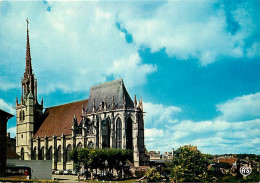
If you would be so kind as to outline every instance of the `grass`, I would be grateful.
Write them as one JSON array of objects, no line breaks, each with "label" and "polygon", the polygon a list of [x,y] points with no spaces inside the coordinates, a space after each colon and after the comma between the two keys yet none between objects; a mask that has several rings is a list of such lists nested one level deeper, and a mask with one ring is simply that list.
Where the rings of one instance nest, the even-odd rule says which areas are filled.
[{"label": "grass", "polygon": [[60,183],[60,182],[56,180],[52,180],[38,179],[30,179],[30,180],[18,178],[0,178],[0,181],[3,182],[27,182],[42,183]]},{"label": "grass", "polygon": [[92,180],[84,180],[84,182],[93,183],[99,182],[110,183],[125,182],[127,183],[138,182],[138,180],[141,178],[132,178],[128,179],[124,179],[114,180],[109,181],[105,180],[107,181],[100,180],[96,180],[90,181]]}]

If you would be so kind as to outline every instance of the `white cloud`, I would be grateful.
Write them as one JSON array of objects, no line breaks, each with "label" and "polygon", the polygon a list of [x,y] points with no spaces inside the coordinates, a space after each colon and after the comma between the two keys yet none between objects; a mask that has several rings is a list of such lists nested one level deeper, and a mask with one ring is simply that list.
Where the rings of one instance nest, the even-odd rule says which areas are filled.
[{"label": "white cloud", "polygon": [[118,60],[113,61],[113,65],[112,63],[111,67],[107,68],[107,73],[114,75],[116,78],[121,77],[123,77],[125,80],[128,87],[132,87],[132,86],[144,84],[146,81],[146,75],[156,71],[156,66],[147,64],[143,64],[141,63],[141,59],[137,53],[132,54],[134,55],[130,55],[130,57],[124,58],[122,58]]},{"label": "white cloud", "polygon": [[[0,22],[2,26],[0,31],[1,37],[0,45],[2,59],[0,65],[11,65],[13,66],[5,70],[16,70],[13,76],[18,84],[24,71],[25,63],[24,59],[25,55],[26,27],[25,19],[29,17],[30,36],[32,63],[35,75],[38,80],[39,93],[49,93],[59,89],[65,92],[84,91],[89,90],[91,86],[108,80],[112,75],[117,79],[123,77],[127,86],[132,87],[146,83],[146,76],[156,71],[156,66],[149,64],[143,64],[138,54],[138,47],[134,44],[129,44],[116,25],[117,15],[118,8],[111,8],[117,5],[115,5],[108,9],[101,3],[97,2],[49,2],[51,8],[51,12],[47,12],[45,8],[45,4],[41,2],[28,2],[23,5],[26,8],[21,8],[21,5],[16,2],[10,2],[6,8],[7,14],[1,14]],[[13,29],[13,25],[16,25],[16,29]]]},{"label": "white cloud", "polygon": [[14,115],[16,111],[15,110],[12,106],[12,105],[7,103],[2,99],[0,99],[0,109],[1,109]]},{"label": "white cloud", "polygon": [[246,95],[229,100],[221,104],[218,104],[217,106],[217,110],[223,113],[222,114],[222,115],[217,118],[220,119],[224,119],[228,121],[248,120],[258,118],[260,118],[260,93],[256,93],[254,94]]},{"label": "white cloud", "polygon": [[[6,66],[6,71],[15,71],[12,76],[15,82],[8,78],[7,83],[19,83],[23,73],[25,52],[26,28],[25,20],[28,16],[30,23],[31,50],[35,74],[38,79],[39,93],[48,93],[59,89],[65,92],[82,91],[89,90],[90,86],[106,81],[111,75],[118,78],[123,76],[129,87],[145,84],[146,76],[156,71],[156,66],[151,64],[144,64],[137,53],[144,46],[150,48],[154,52],[164,48],[167,54],[181,59],[198,58],[203,66],[225,57],[243,57],[244,40],[251,35],[252,30],[250,20],[250,15],[245,9],[241,8],[232,13],[241,28],[234,36],[226,31],[227,22],[224,10],[215,6],[217,1],[202,1],[198,2],[177,0],[165,2],[134,2],[128,1],[121,4],[117,2],[112,3],[93,1],[84,2],[48,1],[48,6],[51,6],[51,12],[46,11],[47,5],[41,2],[27,2],[22,5],[13,1],[2,4],[5,10],[0,16],[1,27],[0,32],[1,36],[0,45],[1,60],[0,67]],[[116,26],[117,22],[131,34],[134,40],[132,44],[127,43],[124,35]],[[247,50],[247,56],[254,57],[257,53],[259,44],[253,44],[252,48]],[[1,88],[10,89],[17,85],[1,85]]]},{"label": "white cloud", "polygon": [[[148,150],[154,150],[169,151],[173,148],[177,148],[184,145],[191,144],[197,146],[199,150],[203,151],[203,153],[221,154],[222,153],[249,153],[260,154],[260,149],[259,147],[260,143],[259,139],[260,129],[259,130],[260,123],[260,119],[255,120],[239,122],[213,121],[201,121],[197,122],[193,121],[180,121],[180,123],[171,126],[171,128],[167,128],[162,125],[160,130],[156,129],[147,129],[145,132],[145,143]],[[222,124],[221,128],[218,128],[220,124]]]},{"label": "white cloud", "polygon": [[150,129],[145,129],[145,133],[147,138],[154,137],[155,138],[159,137],[163,137],[164,135],[164,130],[163,129],[159,129],[154,128]]},{"label": "white cloud", "polygon": [[157,104],[149,103],[150,102],[142,104],[144,105],[144,111],[147,112],[147,115],[145,115],[144,119],[146,122],[146,127],[151,128],[149,127],[153,128],[156,127],[156,128],[160,127],[162,123],[167,124],[172,123],[176,123],[177,121],[173,118],[182,110],[178,107],[174,106],[165,106],[161,104]]},{"label": "white cloud", "polygon": [[12,138],[16,136],[16,127],[17,126],[13,127],[7,129],[7,133],[10,133],[10,135]]},{"label": "white cloud", "polygon": [[166,150],[171,149],[171,144],[169,143],[169,139],[171,139],[171,135],[168,130],[152,128],[148,129],[146,127],[145,132],[145,144],[148,151],[153,150],[160,151],[164,151],[166,148]]},{"label": "white cloud", "polygon": [[206,65],[215,61],[223,57],[242,57],[244,56],[243,52],[245,39],[253,33],[250,14],[245,9],[241,8],[231,13],[232,15],[241,27],[234,35],[226,30],[227,24],[225,11],[221,8],[216,8],[217,1],[169,1],[153,11],[149,10],[141,10],[137,8],[132,11],[121,11],[119,18],[127,30],[132,34],[135,41],[138,46],[145,46],[149,48],[154,52],[164,48],[169,56],[174,56],[181,59],[187,59],[191,57],[194,57],[199,59],[202,65]]},{"label": "white cloud", "polygon": [[[255,94],[247,95],[228,100],[222,104],[217,105],[218,110],[222,111],[222,115],[214,119],[206,121],[180,120],[176,117],[176,113],[181,112],[180,108],[174,106],[166,107],[160,104],[145,103],[149,105],[144,105],[144,110],[148,109],[145,119],[146,128],[145,133],[145,143],[148,150],[154,150],[169,151],[173,148],[177,148],[184,145],[191,144],[199,147],[197,148],[205,153],[217,154],[228,153],[249,153],[260,154],[260,143],[259,139],[260,129],[260,119],[258,110],[259,108],[259,93]],[[170,113],[164,112],[168,109],[172,109]],[[163,118],[163,120],[159,120],[161,116],[168,116]],[[175,121],[175,123],[169,123],[169,121]]]}]

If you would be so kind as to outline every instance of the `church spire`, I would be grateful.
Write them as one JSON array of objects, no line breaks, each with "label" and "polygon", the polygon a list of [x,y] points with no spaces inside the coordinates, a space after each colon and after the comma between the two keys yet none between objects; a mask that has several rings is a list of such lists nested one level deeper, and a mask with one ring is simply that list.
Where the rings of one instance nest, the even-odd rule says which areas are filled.
[{"label": "church spire", "polygon": [[[30,50],[29,33],[29,23],[28,18],[26,19],[27,25],[27,35],[26,52],[26,56],[25,61],[26,59],[26,64],[25,68],[24,77],[22,80],[22,89],[23,91],[22,98],[27,97],[28,97],[30,93],[31,98],[32,97],[36,97],[35,98],[37,102],[37,83],[32,70],[31,55]],[[23,95],[24,93],[24,97]]]},{"label": "church spire", "polygon": [[26,51],[26,66],[24,75],[26,76],[27,75],[31,75],[32,73],[31,57],[30,49],[29,34],[29,27],[28,29],[29,23],[28,18],[26,19],[27,25],[27,36]]}]

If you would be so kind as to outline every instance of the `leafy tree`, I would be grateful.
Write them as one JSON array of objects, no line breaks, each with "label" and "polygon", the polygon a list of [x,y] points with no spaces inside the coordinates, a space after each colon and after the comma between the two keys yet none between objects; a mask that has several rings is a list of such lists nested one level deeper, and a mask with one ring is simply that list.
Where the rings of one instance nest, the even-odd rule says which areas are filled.
[{"label": "leafy tree", "polygon": [[200,151],[196,150],[191,150],[188,146],[184,146],[179,148],[176,152],[176,154],[173,159],[173,167],[170,175],[173,180],[177,182],[204,182],[213,181],[212,177],[207,173],[208,160],[205,155],[203,155]]},{"label": "leafy tree", "polygon": [[[119,175],[119,170],[121,174],[121,172],[127,160],[132,159],[132,153],[130,150],[116,149],[94,149],[96,150],[84,148],[86,149],[79,149],[81,150],[74,149],[71,151],[70,156],[73,161],[77,164],[81,164],[83,165],[85,169],[90,169],[91,171],[91,177],[93,177],[93,170],[95,169],[97,173],[97,169],[101,170],[102,173],[105,169],[109,169],[109,172],[112,173],[114,168],[115,169],[116,169]],[[101,174],[104,175],[103,173]]]},{"label": "leafy tree", "polygon": [[89,168],[89,166],[91,162],[90,155],[90,151],[92,150],[85,148],[83,149],[78,150],[78,156],[79,162],[83,164],[84,166],[84,168]]},{"label": "leafy tree", "polygon": [[78,150],[76,149],[74,149],[70,152],[69,157],[70,159],[74,161],[75,165],[74,169],[75,168],[78,172],[80,168],[79,164],[80,162],[79,161],[78,154]]},{"label": "leafy tree", "polygon": [[166,181],[166,178],[157,171],[155,167],[151,168],[149,168],[145,173],[144,180],[147,182],[161,182]]}]

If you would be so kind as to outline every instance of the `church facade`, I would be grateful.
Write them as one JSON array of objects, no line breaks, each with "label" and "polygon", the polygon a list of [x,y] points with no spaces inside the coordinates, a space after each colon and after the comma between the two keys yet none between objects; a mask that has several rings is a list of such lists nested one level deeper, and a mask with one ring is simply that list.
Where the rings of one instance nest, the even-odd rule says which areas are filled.
[{"label": "church facade", "polygon": [[90,91],[89,99],[47,108],[44,111],[43,104],[43,100],[39,103],[37,99],[37,81],[33,73],[31,59],[28,24],[27,21],[26,65],[24,75],[22,79],[22,93],[20,101],[16,100],[17,131],[16,136],[16,152],[25,160],[52,160],[52,168],[60,170],[65,169],[73,169],[73,163],[69,158],[69,153],[75,148],[107,148],[130,149],[133,153],[133,162],[135,166],[147,165],[150,157],[145,154],[144,137],[144,126],[142,98],[138,103],[136,97],[132,100],[126,88],[122,79],[109,82],[92,87]]}]

